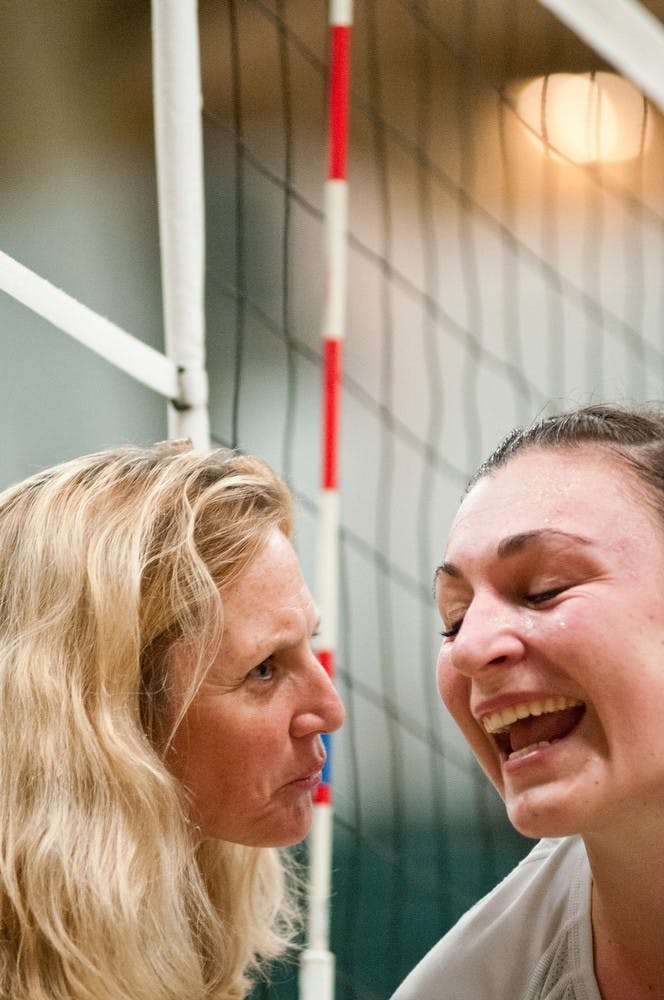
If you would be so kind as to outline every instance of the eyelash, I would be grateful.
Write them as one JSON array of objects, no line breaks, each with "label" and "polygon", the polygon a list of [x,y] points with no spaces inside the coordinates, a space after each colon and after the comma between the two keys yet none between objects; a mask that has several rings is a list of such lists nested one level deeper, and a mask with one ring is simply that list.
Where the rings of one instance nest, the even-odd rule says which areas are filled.
[{"label": "eyelash", "polygon": [[528,603],[536,605],[544,603],[554,598],[567,589],[564,585],[534,594],[528,595],[525,598]]},{"label": "eyelash", "polygon": [[[553,599],[568,588],[565,585],[560,587],[552,588],[548,590],[533,594],[526,595],[524,599],[526,603],[537,606]],[[463,618],[461,618],[451,625],[449,629],[440,631],[441,637],[445,639],[452,639],[458,634],[463,623]]]},{"label": "eyelash", "polygon": [[439,634],[442,637],[446,639],[451,639],[455,637],[458,633],[460,629],[463,620],[462,619],[457,622],[453,624],[449,630],[441,630]]}]

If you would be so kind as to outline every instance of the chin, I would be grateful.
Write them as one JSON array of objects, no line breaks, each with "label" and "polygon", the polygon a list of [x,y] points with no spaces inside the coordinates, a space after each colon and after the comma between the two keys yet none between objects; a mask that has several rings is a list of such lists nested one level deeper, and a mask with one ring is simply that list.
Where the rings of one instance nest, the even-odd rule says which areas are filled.
[{"label": "chin", "polygon": [[265,848],[288,848],[300,843],[307,835],[311,827],[312,818],[311,807],[305,813],[294,817],[290,816],[280,823],[266,824],[248,831],[246,837],[237,837],[236,842],[245,844],[247,846]]},{"label": "chin", "polygon": [[575,823],[567,808],[542,801],[524,801],[522,796],[515,801],[508,796],[506,802],[508,818],[516,830],[524,836],[535,839],[564,837],[579,833],[579,824]]},{"label": "chin", "polygon": [[274,838],[270,843],[262,846],[269,846],[277,848],[290,848],[302,842],[309,832],[309,826],[306,829],[296,834],[286,834],[282,837],[278,839]]},{"label": "chin", "polygon": [[278,840],[274,839],[272,845],[276,847],[288,847],[293,846],[303,841],[309,833],[312,823],[312,812],[310,808],[306,817],[301,817],[299,822],[287,826],[281,831],[281,835]]},{"label": "chin", "polygon": [[308,833],[311,827],[313,806],[310,794],[300,796],[300,801],[295,804],[291,801],[288,805],[256,812],[255,816],[245,815],[240,823],[235,816],[235,822],[229,822],[229,818],[226,814],[201,816],[192,827],[199,840],[216,840],[256,848],[283,848],[292,846],[302,841]]},{"label": "chin", "polygon": [[248,846],[264,848],[286,848],[294,846],[304,840],[308,833],[310,828],[310,823],[300,826],[296,829],[292,828],[284,828],[276,830],[267,831],[262,835],[259,834],[249,837],[241,842]]}]

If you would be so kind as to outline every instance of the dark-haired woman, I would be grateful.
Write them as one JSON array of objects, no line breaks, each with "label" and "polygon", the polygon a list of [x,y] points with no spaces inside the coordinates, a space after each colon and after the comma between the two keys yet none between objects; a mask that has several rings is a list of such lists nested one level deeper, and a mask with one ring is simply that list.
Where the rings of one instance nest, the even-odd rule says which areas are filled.
[{"label": "dark-haired woman", "polygon": [[435,575],[435,591],[444,627],[437,674],[441,695],[481,765],[504,799],[510,820],[521,833],[540,840],[529,856],[437,944],[397,991],[395,1000],[640,1000],[664,998],[664,413],[655,409],[636,411],[597,405],[550,418],[508,437],[473,478],[455,519],[444,558]]}]

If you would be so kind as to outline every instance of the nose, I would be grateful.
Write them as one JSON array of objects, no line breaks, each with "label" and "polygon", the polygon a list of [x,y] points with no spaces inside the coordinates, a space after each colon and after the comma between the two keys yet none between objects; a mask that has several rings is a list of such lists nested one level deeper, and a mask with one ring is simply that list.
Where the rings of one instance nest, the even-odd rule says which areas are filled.
[{"label": "nose", "polygon": [[310,651],[308,668],[304,673],[302,687],[297,708],[292,717],[290,729],[291,735],[297,738],[310,735],[334,732],[340,728],[345,718],[345,709],[328,672],[315,655]]},{"label": "nose", "polygon": [[456,671],[470,677],[487,668],[498,666],[507,666],[519,660],[523,655],[525,646],[523,634],[523,624],[519,610],[508,602],[495,596],[486,594],[476,594],[465,614],[460,628],[449,648],[450,663]]}]

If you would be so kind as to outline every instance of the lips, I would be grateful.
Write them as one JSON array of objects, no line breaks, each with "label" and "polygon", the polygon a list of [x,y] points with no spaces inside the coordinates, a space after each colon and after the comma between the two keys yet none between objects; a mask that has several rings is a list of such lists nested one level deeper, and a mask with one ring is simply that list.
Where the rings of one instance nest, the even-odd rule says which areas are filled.
[{"label": "lips", "polygon": [[295,779],[289,783],[289,787],[290,787],[312,791],[319,785],[322,779],[322,773],[321,769]]},{"label": "lips", "polygon": [[300,787],[315,786],[320,783],[322,776],[322,771],[326,761],[327,756],[321,746],[321,755],[316,757],[310,764],[291,780],[288,784]]},{"label": "lips", "polygon": [[548,746],[566,737],[575,729],[584,713],[586,707],[579,700],[561,696],[553,696],[518,703],[485,716],[481,720],[485,731],[493,737],[502,756],[512,760],[515,756],[522,756],[534,750]]}]

